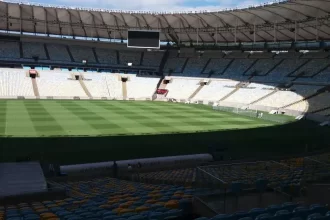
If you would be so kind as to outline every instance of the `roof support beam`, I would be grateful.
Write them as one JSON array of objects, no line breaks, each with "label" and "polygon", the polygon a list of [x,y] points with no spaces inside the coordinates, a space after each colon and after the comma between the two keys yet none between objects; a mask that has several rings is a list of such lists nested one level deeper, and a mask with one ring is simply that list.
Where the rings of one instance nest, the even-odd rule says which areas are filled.
[{"label": "roof support beam", "polygon": [[97,36],[95,37],[99,38],[100,34],[99,36],[98,28],[96,28],[95,16],[94,15],[91,11],[90,14],[92,16],[92,20],[94,32],[95,32]]},{"label": "roof support beam", "polygon": [[109,31],[108,26],[105,22],[101,12],[99,12],[101,19],[102,25],[106,28],[109,39],[111,40],[111,31]]},{"label": "roof support beam", "polygon": [[77,13],[79,17],[79,19],[81,26],[82,29],[86,38],[88,37],[86,30],[84,26],[84,24],[81,17],[79,10]]},{"label": "roof support beam", "polygon": [[63,37],[62,28],[58,17],[58,13],[56,9],[54,9],[55,11],[56,21],[58,25],[60,35],[62,36],[60,37]]},{"label": "roof support beam", "polygon": [[20,4],[19,6],[20,12],[19,10],[20,16],[20,33],[22,36],[22,22],[23,18],[22,17],[22,8]]},{"label": "roof support beam", "polygon": [[45,18],[44,27],[45,33],[48,37],[49,36],[48,21],[48,13],[46,9],[44,7],[43,9],[44,9]]},{"label": "roof support beam", "polygon": [[117,18],[113,13],[109,13],[114,17],[117,28],[118,31],[121,39],[123,39],[123,37],[121,31],[119,30],[119,26]]}]

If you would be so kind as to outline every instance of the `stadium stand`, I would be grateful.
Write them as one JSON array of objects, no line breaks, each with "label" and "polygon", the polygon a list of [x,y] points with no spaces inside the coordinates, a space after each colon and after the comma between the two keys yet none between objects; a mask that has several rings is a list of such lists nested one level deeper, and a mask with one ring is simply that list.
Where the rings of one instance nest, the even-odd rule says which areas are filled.
[{"label": "stadium stand", "polygon": [[27,77],[25,72],[24,70],[6,69],[2,69],[0,72],[0,96],[4,97],[31,96],[29,97],[34,96],[33,88],[32,85],[31,78]]},{"label": "stadium stand", "polygon": [[243,75],[256,61],[257,60],[251,59],[235,59],[224,73],[223,77],[226,78],[230,79],[230,78],[234,79],[238,79],[243,80],[247,79],[248,77]]},{"label": "stadium stand", "polygon": [[249,104],[269,94],[274,91],[275,87],[275,84],[263,84],[251,83],[245,88],[241,88],[235,93],[226,99],[226,102],[231,102],[238,103]]},{"label": "stadium stand", "polygon": [[[312,95],[312,94],[316,93],[318,89],[323,88],[319,86],[303,85],[295,85],[291,87],[291,91],[279,91],[255,104],[259,105],[272,107],[277,108],[283,107],[283,106],[302,100],[306,96]],[[306,110],[308,106],[306,106],[306,102],[300,102],[299,104],[290,107],[291,109],[299,111],[306,111]]]},{"label": "stadium stand", "polygon": [[166,89],[168,90],[168,94],[167,96],[168,98],[181,99],[188,99],[193,92],[198,88],[200,84],[199,85],[200,80],[193,79],[189,79],[173,77],[172,80],[172,82],[167,85]]},{"label": "stadium stand", "polygon": [[125,51],[121,51],[119,52],[119,56],[120,64],[123,65],[127,65],[128,63],[132,63],[132,65],[136,66],[140,66],[141,64],[141,52]]},{"label": "stadium stand", "polygon": [[99,48],[95,48],[96,53],[99,61],[101,64],[118,64],[117,61],[117,52],[114,50]]},{"label": "stadium stand", "polygon": [[84,73],[84,82],[89,92],[91,93],[92,97],[98,97],[96,98],[105,97],[110,97],[110,90],[106,80],[106,74],[98,74],[88,73]]},{"label": "stadium stand", "polygon": [[32,59],[37,57],[38,59],[47,60],[47,56],[45,51],[44,44],[35,42],[22,42],[23,54],[23,58]]},{"label": "stadium stand", "polygon": [[281,63],[273,70],[269,73],[267,77],[269,78],[269,80],[276,82],[286,81],[290,81],[293,79],[287,77],[289,74],[295,71],[307,62],[307,60],[305,59],[286,59]]},{"label": "stadium stand", "polygon": [[188,76],[192,76],[196,77],[200,76],[200,75],[208,61],[209,60],[203,57],[192,57],[194,58],[189,58],[189,59],[184,70],[183,75]]},{"label": "stadium stand", "polygon": [[212,70],[214,72],[211,76],[216,78],[221,76],[218,76],[223,73],[233,60],[229,59],[211,59],[204,71],[203,73],[206,74],[210,74]]},{"label": "stadium stand", "polygon": [[47,48],[49,53],[50,59],[54,61],[60,61],[71,62],[71,59],[67,49],[65,45],[57,44],[47,44]]},{"label": "stadium stand", "polygon": [[80,46],[70,46],[69,48],[73,57],[74,61],[77,62],[81,63],[84,59],[85,60],[90,63],[96,63],[95,57],[93,53],[92,48],[88,47]]},{"label": "stadium stand", "polygon": [[110,97],[113,98],[118,99],[122,99],[123,97],[122,88],[121,75],[117,74],[106,75],[106,80],[107,84],[110,89]]},{"label": "stadium stand", "polygon": [[127,94],[128,98],[133,98],[137,99],[144,98],[151,98],[154,93],[155,93],[159,79],[160,78],[152,78],[138,77],[134,75],[130,75],[129,77],[129,81],[127,83]]},{"label": "stadium stand", "polygon": [[73,80],[71,75],[69,73],[65,73],[53,71],[43,71],[40,76],[36,78],[36,79],[38,85],[40,96],[44,96],[44,97],[48,96],[65,98],[66,97],[86,97],[86,95],[78,80]]},{"label": "stadium stand", "polygon": [[3,59],[19,59],[20,57],[19,44],[18,42],[8,41],[0,41],[0,58]]},{"label": "stadium stand", "polygon": [[162,59],[164,55],[164,53],[162,52],[144,52],[143,60],[142,64],[143,66],[154,67],[159,67]]},{"label": "stadium stand", "polygon": [[236,85],[239,83],[238,81],[224,80],[223,81],[219,80],[212,80],[209,85],[204,86],[202,90],[194,97],[194,99],[199,100],[218,101],[227,95],[234,90]]}]

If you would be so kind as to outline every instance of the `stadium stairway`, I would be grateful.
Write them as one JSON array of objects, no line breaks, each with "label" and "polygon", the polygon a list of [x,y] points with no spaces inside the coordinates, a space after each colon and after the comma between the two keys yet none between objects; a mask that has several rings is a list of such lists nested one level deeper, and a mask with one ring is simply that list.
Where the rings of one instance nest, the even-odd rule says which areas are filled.
[{"label": "stadium stairway", "polygon": [[[310,62],[312,60],[310,59],[308,60],[299,66],[297,68],[287,75],[287,77],[297,77],[292,75],[299,70],[304,66]],[[298,76],[300,76],[299,74]]]},{"label": "stadium stairway", "polygon": [[224,101],[232,95],[237,92],[240,88],[238,88],[240,87],[236,88],[228,94],[221,99],[220,100],[220,101]]},{"label": "stadium stairway", "polygon": [[92,51],[96,62],[99,63],[98,57],[94,47],[93,46]]},{"label": "stadium stairway", "polygon": [[285,59],[283,59],[275,65],[270,69],[269,70],[264,76],[270,75],[268,74],[270,73],[283,63]]},{"label": "stadium stairway", "polygon": [[127,98],[127,85],[126,81],[124,81],[126,82],[122,81],[122,91],[123,99],[126,100]]},{"label": "stadium stairway", "polygon": [[250,103],[250,105],[256,104],[257,103],[261,101],[274,94],[278,91],[276,90],[274,90],[274,91],[256,100]]},{"label": "stadium stairway", "polygon": [[47,44],[43,44],[44,50],[48,61],[49,59],[50,61],[50,57],[47,46],[45,45]]},{"label": "stadium stairway", "polygon": [[312,74],[312,78],[323,72],[330,67],[330,64],[326,66],[317,72],[313,75]]},{"label": "stadium stairway", "polygon": [[[220,75],[223,75],[231,65],[233,63],[235,59],[232,59],[224,69]],[[212,78],[212,75],[216,72],[214,71],[210,71],[209,76],[208,74],[208,78]]]},{"label": "stadium stairway", "polygon": [[87,88],[81,76],[79,79],[79,82],[85,93],[89,98],[92,98],[92,96],[88,89]]},{"label": "stadium stairway", "polygon": [[188,99],[190,100],[194,98],[202,89],[204,86],[204,85],[202,82],[200,85],[193,93]]},{"label": "stadium stairway", "polygon": [[39,88],[38,90],[37,82],[35,78],[31,78],[32,83],[33,87],[34,94],[36,97],[40,97]]}]

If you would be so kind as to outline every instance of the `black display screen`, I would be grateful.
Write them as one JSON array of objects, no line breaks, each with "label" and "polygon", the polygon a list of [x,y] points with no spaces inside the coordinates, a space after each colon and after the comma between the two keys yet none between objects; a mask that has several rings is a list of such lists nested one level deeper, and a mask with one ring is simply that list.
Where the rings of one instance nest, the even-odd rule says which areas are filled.
[{"label": "black display screen", "polygon": [[160,33],[155,31],[139,31],[131,30],[133,31],[128,31],[128,41],[127,45],[128,47],[147,48],[159,48],[160,46],[160,42],[159,38]]}]

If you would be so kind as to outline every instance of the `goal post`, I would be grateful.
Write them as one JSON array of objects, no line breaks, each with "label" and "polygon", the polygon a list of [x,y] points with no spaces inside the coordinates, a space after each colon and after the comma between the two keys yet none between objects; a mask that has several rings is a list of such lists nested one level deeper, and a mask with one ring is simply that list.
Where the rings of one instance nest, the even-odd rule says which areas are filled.
[{"label": "goal post", "polygon": [[213,106],[213,109],[219,111],[224,111],[233,113],[241,115],[243,115],[256,118],[262,118],[263,114],[264,113],[260,112],[257,110],[248,109],[243,107],[237,107],[219,106]]}]

